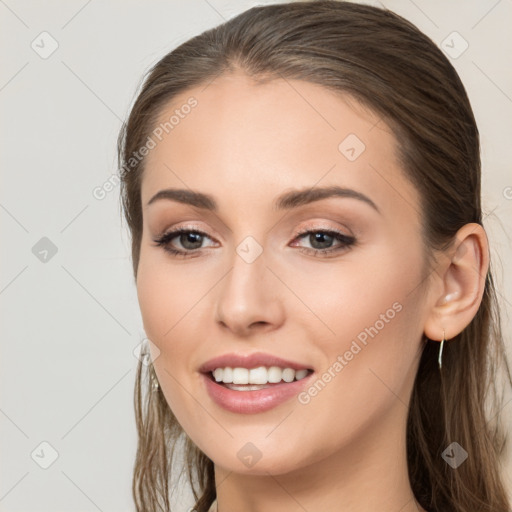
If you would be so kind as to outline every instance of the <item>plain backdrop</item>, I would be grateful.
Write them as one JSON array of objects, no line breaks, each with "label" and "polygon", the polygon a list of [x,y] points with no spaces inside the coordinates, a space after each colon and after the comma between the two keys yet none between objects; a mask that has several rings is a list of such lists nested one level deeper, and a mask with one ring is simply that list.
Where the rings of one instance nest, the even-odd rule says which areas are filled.
[{"label": "plain backdrop", "polygon": [[[1,158],[0,218],[2,233],[0,279],[0,300],[2,320],[0,420],[1,440],[0,510],[12,512],[132,511],[131,478],[136,446],[133,397],[137,345],[145,338],[133,282],[128,234],[119,217],[118,185],[100,201],[92,193],[117,173],[116,138],[144,72],[179,43],[257,4],[276,2],[209,0],[170,1],[86,0],[60,1],[0,0],[0,80]],[[382,4],[413,22],[439,46],[453,40],[451,59],[467,89],[481,132],[485,223],[492,249],[491,254],[502,302],[507,343],[511,344],[511,272],[506,263],[511,261],[510,223],[512,206],[512,79],[510,57],[512,50],[512,2],[508,0],[449,1],[383,0]],[[181,512],[192,505],[190,492],[184,485],[175,499]],[[512,486],[511,464],[506,467],[508,486]],[[511,417],[509,402],[503,411]]]}]

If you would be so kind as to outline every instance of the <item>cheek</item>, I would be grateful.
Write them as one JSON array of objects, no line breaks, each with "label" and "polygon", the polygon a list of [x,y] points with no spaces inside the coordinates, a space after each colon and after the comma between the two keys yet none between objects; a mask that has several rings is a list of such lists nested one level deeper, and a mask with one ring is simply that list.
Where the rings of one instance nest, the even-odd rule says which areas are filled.
[{"label": "cheek", "polygon": [[161,341],[164,334],[171,326],[170,321],[172,320],[169,314],[165,314],[166,311],[172,311],[172,293],[166,293],[167,284],[165,279],[155,268],[145,264],[145,260],[141,259],[141,263],[139,265],[137,281],[137,295],[145,331],[148,338],[162,350]]},{"label": "cheek", "polygon": [[[155,250],[144,246],[148,243],[143,240],[138,268],[137,283],[137,295],[145,331],[149,339],[155,343],[161,351],[165,351],[165,346],[173,337],[177,327],[181,327],[180,320],[186,322],[191,320],[185,317],[192,306],[198,299],[198,286],[188,271],[178,269],[174,266],[169,265],[168,257],[162,249]],[[194,314],[191,310],[189,314]]]},{"label": "cheek", "polygon": [[[378,267],[374,264],[373,271],[347,272],[341,264],[337,272],[316,270],[314,278],[306,274],[294,290],[318,317],[295,313],[294,322],[300,322],[299,330],[307,333],[306,338],[312,343],[315,353],[321,354],[322,365],[316,378],[299,398],[299,413],[294,416],[298,429],[303,418],[308,418],[308,430],[311,437],[319,440],[316,455],[327,455],[341,445],[350,444],[358,434],[381,421],[390,410],[401,411],[407,403],[416,368],[414,363],[419,353],[419,341],[421,337],[421,297],[418,290],[412,292],[419,281],[419,270],[416,265],[402,261],[389,266],[389,260],[382,258]],[[273,443],[286,443],[286,433],[276,431]]]},{"label": "cheek", "polygon": [[161,255],[158,251],[147,251],[146,255],[141,254],[137,282],[137,295],[145,332],[147,336],[159,349],[159,356],[153,363],[158,376],[168,382],[169,387],[175,388],[177,384],[173,377],[182,382],[196,377],[198,363],[197,358],[198,346],[204,342],[206,334],[210,333],[212,311],[206,308],[213,287],[218,278],[218,274],[204,273],[200,274],[192,269],[169,263],[165,254]]},{"label": "cheek", "polygon": [[388,327],[401,321],[397,310],[405,308],[407,303],[414,299],[414,291],[422,281],[418,264],[419,256],[414,248],[380,246],[376,246],[349,254],[345,258],[331,262],[301,262],[301,267],[288,270],[284,267],[279,269],[283,279],[301,301],[302,314],[295,313],[294,322],[305,316],[309,324],[316,326],[323,339],[329,340],[330,347],[336,345],[336,341],[351,340],[375,324],[379,332],[389,331]]},{"label": "cheek", "polygon": [[152,355],[154,369],[167,403],[176,417],[190,428],[189,424],[191,413],[194,409],[194,405],[187,394],[183,392],[183,387],[190,390],[191,366],[191,358],[195,348],[186,337],[190,330],[186,328],[193,322],[193,311],[190,305],[197,303],[196,293],[186,291],[195,288],[193,284],[187,289],[185,279],[175,272],[166,272],[165,266],[152,264],[148,259],[141,258],[141,262],[138,269],[137,288],[137,294],[145,332],[148,338],[158,349],[158,354],[156,358]]},{"label": "cheek", "polygon": [[180,318],[185,317],[184,304],[188,303],[187,296],[187,288],[182,286],[180,282],[176,282],[175,272],[170,272],[148,251],[147,255],[141,254],[137,279],[137,295],[145,332],[147,337],[159,350],[157,359],[152,355],[153,364],[159,380],[163,387],[165,381],[169,379],[174,382],[171,377],[174,373],[174,369],[169,366],[169,361],[177,360],[175,352],[179,349],[175,341],[176,333],[182,325],[187,323],[187,316],[180,324]]},{"label": "cheek", "polygon": [[[386,386],[394,390],[405,389],[409,371],[417,355],[422,332],[422,314],[420,254],[411,254],[415,250],[410,248],[407,252],[393,248],[368,257],[348,258],[338,265],[317,265],[314,272],[302,271],[300,280],[295,280],[294,292],[301,297],[313,315],[295,312],[294,321],[301,323],[301,329],[322,353],[323,367],[337,377],[325,376],[325,381],[336,381],[337,384],[325,386],[337,390],[357,388],[360,397],[371,402],[377,397],[390,393]],[[331,398],[336,401],[334,393]]]}]

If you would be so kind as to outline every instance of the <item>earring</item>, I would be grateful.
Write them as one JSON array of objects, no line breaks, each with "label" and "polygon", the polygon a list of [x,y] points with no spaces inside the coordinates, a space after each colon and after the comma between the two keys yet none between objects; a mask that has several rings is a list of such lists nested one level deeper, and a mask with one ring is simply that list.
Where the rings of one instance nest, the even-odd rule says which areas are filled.
[{"label": "earring", "polygon": [[440,341],[440,346],[438,360],[439,369],[441,370],[442,366],[442,354],[445,338],[445,332],[443,329],[443,338],[441,342]]},{"label": "earring", "polygon": [[150,375],[151,377],[151,381],[152,385],[151,386],[152,390],[157,390],[159,387],[159,383],[155,373],[153,365],[151,365]]}]

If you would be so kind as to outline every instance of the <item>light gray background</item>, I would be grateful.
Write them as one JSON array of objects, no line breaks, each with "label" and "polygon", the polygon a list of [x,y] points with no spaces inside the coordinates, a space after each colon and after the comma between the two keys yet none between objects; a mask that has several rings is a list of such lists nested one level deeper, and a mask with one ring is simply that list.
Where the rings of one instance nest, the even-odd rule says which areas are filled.
[{"label": "light gray background", "polygon": [[[253,5],[272,2],[209,0],[177,1],[77,0],[70,1],[0,0],[0,51],[1,161],[0,218],[2,230],[0,292],[2,319],[0,423],[1,437],[0,511],[132,511],[131,478],[136,442],[132,397],[137,359],[132,352],[144,337],[131,271],[129,239],[119,216],[118,185],[102,200],[94,199],[92,191],[116,173],[115,143],[122,119],[126,116],[143,73],[156,61],[181,42]],[[411,20],[439,45],[456,30],[470,46],[452,61],[465,84],[475,112],[482,139],[484,212],[504,310],[505,334],[510,345],[510,267],[499,268],[511,260],[510,217],[512,202],[512,142],[512,76],[510,71],[512,2],[508,0],[449,1],[383,0],[385,6]],[[57,254],[42,263],[32,249],[45,236],[57,247]],[[50,39],[40,40],[45,30],[59,43],[56,52],[44,59],[30,45],[39,45],[39,52],[50,49]],[[192,503],[186,488],[178,510],[187,510]],[[40,444],[47,441],[59,456],[46,470],[38,465],[51,462],[52,448]],[[507,465],[508,485],[512,487],[512,469]],[[453,45],[459,51],[463,40],[456,39]],[[510,417],[510,402],[504,410]]]}]

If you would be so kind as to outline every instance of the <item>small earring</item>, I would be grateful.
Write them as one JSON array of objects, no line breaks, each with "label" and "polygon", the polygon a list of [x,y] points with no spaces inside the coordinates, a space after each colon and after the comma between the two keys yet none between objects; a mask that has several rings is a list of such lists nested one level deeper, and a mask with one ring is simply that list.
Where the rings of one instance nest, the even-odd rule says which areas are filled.
[{"label": "small earring", "polygon": [[153,366],[151,366],[151,371],[150,371],[152,386],[151,386],[153,390],[157,390],[159,387],[159,383]]},{"label": "small earring", "polygon": [[443,329],[443,338],[441,342],[440,341],[440,346],[438,360],[439,369],[441,370],[442,366],[442,354],[445,338],[445,332]]}]

